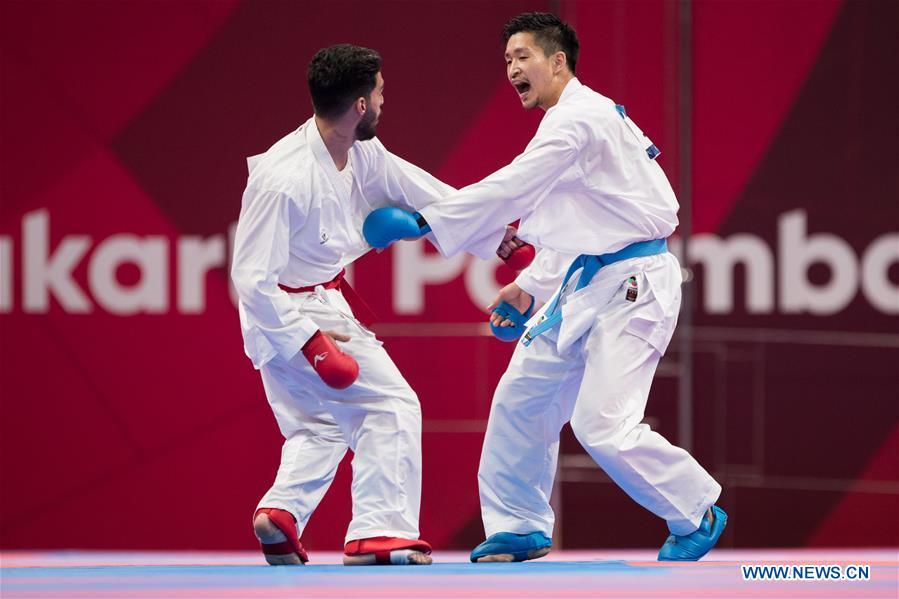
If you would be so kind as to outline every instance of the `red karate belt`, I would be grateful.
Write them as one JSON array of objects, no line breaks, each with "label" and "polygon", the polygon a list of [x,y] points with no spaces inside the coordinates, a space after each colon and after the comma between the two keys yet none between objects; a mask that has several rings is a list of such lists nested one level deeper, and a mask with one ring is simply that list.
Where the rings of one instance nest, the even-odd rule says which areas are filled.
[{"label": "red karate belt", "polygon": [[355,317],[367,327],[369,327],[378,319],[373,311],[357,292],[353,288],[345,278],[345,268],[330,281],[310,286],[295,288],[280,284],[277,286],[288,293],[295,293],[312,292],[320,285],[327,289],[336,289],[340,291],[349,305]]}]

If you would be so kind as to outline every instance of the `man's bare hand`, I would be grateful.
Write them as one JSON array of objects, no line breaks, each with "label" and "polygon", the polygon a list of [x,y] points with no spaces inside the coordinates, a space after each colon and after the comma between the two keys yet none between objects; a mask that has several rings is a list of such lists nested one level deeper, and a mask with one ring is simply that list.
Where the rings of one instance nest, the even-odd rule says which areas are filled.
[{"label": "man's bare hand", "polygon": [[508,258],[515,249],[524,245],[524,242],[517,238],[517,229],[511,226],[507,226],[503,240],[496,252],[498,256],[504,260]]},{"label": "man's bare hand", "polygon": [[326,331],[322,330],[322,334],[329,337],[335,341],[346,342],[350,340],[350,336],[335,332],[336,331]]}]

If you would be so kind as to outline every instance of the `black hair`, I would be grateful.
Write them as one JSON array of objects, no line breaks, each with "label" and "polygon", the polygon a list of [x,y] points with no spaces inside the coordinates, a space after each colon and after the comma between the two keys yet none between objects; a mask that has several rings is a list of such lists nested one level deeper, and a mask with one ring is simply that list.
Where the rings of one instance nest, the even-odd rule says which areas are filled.
[{"label": "black hair", "polygon": [[569,70],[574,75],[579,52],[579,43],[575,30],[551,13],[530,12],[517,15],[506,23],[503,30],[503,44],[507,43],[510,37],[519,32],[528,32],[533,34],[536,42],[543,50],[547,57],[559,51],[564,52]]},{"label": "black hair", "polygon": [[335,118],[341,115],[360,97],[368,98],[375,86],[377,73],[381,70],[381,57],[375,50],[349,44],[338,44],[319,50],[309,63],[307,75],[314,111],[322,118]]}]

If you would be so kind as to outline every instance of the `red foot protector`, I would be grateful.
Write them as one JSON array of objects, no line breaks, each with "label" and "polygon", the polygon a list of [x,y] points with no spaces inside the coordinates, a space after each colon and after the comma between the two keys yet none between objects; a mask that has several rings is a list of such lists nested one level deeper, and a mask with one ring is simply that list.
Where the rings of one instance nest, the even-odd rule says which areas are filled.
[{"label": "red foot protector", "polygon": [[350,557],[374,556],[372,562],[381,565],[387,565],[398,562],[391,560],[391,552],[402,550],[409,550],[427,555],[433,550],[430,544],[422,540],[414,540],[390,537],[373,537],[348,542],[345,546],[345,556]]},{"label": "red foot protector", "polygon": [[308,340],[301,350],[316,372],[327,385],[333,388],[342,389],[350,386],[357,378],[359,371],[358,364],[353,357],[340,350],[331,338],[325,335],[319,330]]},{"label": "red foot protector", "polygon": [[298,530],[293,516],[287,511],[275,508],[259,508],[254,515],[254,519],[260,514],[266,514],[270,520],[285,536],[287,540],[279,543],[265,544],[267,543],[260,543],[264,554],[273,555],[288,555],[293,553],[297,554],[302,562],[305,563],[309,561],[308,555],[299,540]]},{"label": "red foot protector", "polygon": [[536,252],[533,245],[526,243],[512,251],[509,257],[503,261],[511,268],[517,272],[522,270],[531,264],[535,256]]}]

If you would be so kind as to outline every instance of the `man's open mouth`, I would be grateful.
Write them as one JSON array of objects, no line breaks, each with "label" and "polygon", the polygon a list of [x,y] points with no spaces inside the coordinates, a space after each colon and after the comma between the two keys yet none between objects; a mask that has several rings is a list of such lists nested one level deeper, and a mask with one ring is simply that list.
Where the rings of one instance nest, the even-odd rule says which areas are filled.
[{"label": "man's open mouth", "polygon": [[530,84],[524,81],[513,82],[513,85],[519,94],[522,95],[526,93],[531,88]]}]

